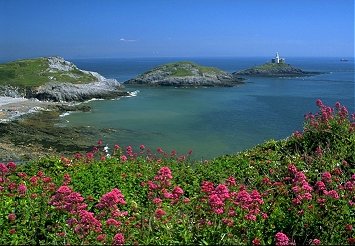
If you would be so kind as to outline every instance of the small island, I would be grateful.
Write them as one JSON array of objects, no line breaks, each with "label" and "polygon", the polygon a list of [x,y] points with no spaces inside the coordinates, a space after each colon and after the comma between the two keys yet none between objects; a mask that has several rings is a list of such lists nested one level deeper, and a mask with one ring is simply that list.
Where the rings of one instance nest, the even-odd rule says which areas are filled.
[{"label": "small island", "polygon": [[163,86],[186,87],[231,87],[243,83],[244,79],[237,76],[223,71],[217,68],[201,66],[195,63],[191,62],[176,62],[159,66],[151,70],[140,75],[133,79],[126,81],[125,84],[137,85],[154,86]]},{"label": "small island", "polygon": [[266,63],[262,65],[240,71],[233,73],[234,75],[239,76],[244,76],[267,77],[289,77],[310,76],[322,74],[320,72],[316,72],[304,71],[298,68],[294,67],[289,64],[286,64],[284,58],[280,58],[280,57],[277,51],[275,58],[272,59],[271,62]]},{"label": "small island", "polygon": [[0,96],[34,98],[44,101],[68,102],[69,101],[83,101],[94,98],[112,98],[129,95],[123,90],[123,86],[114,79],[107,79],[96,72],[81,70],[77,66],[61,57],[43,57],[32,59],[19,60],[3,64],[0,64]]}]

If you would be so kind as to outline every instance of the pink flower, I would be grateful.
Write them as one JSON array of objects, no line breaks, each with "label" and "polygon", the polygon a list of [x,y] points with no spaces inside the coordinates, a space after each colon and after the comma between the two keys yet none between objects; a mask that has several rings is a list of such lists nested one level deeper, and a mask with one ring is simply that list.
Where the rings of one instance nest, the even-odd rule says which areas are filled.
[{"label": "pink flower", "polygon": [[313,239],[311,243],[311,245],[320,245],[321,241],[318,239]]},{"label": "pink flower", "polygon": [[114,145],[114,150],[116,150],[120,149],[120,146],[117,144]]},{"label": "pink flower", "polygon": [[319,99],[316,100],[316,105],[319,107],[323,107],[324,106],[322,101]]},{"label": "pink flower", "polygon": [[88,152],[86,155],[86,156],[88,160],[92,160],[94,157],[94,153],[92,152]]},{"label": "pink flower", "polygon": [[334,199],[339,199],[339,195],[338,195],[337,191],[333,190],[329,190],[331,191],[328,191],[327,195],[333,198]]},{"label": "pink flower", "polygon": [[7,164],[7,168],[11,170],[15,170],[16,168],[16,164],[14,162],[10,162]]},{"label": "pink flower", "polygon": [[321,190],[326,190],[326,186],[325,186],[324,182],[321,181],[317,181],[315,185],[316,186],[318,190],[323,191]]},{"label": "pink flower", "polygon": [[8,220],[11,221],[15,221],[16,219],[16,215],[14,213],[10,213],[8,216]]},{"label": "pink flower", "polygon": [[322,175],[322,180],[325,182],[329,182],[332,176],[331,176],[330,172],[324,172]]},{"label": "pink flower", "polygon": [[112,245],[124,245],[125,241],[124,235],[122,233],[118,233],[114,236],[113,240]]},{"label": "pink flower", "polygon": [[158,198],[154,198],[153,201],[154,204],[158,205],[162,203],[162,199]]},{"label": "pink flower", "polygon": [[173,177],[172,178],[172,173],[170,169],[168,168],[170,167],[163,167],[158,171],[158,175],[162,177],[163,178],[168,179],[172,179]]},{"label": "pink flower", "polygon": [[97,236],[96,240],[100,242],[107,240],[106,239],[106,234],[101,234]]},{"label": "pink flower", "polygon": [[18,189],[18,192],[22,195],[24,195],[26,193],[27,189],[26,185],[24,184],[20,184],[17,189]]},{"label": "pink flower", "polygon": [[353,226],[350,224],[348,224],[345,226],[345,230],[348,231],[352,231],[353,230]]},{"label": "pink flower", "polygon": [[2,172],[4,174],[8,172],[9,171],[5,164],[4,163],[0,163],[0,172]]},{"label": "pink flower", "polygon": [[113,190],[103,195],[99,202],[96,206],[99,208],[115,208],[116,205],[119,204],[123,205],[126,204],[124,197],[120,190],[116,188],[113,189]]},{"label": "pink flower", "polygon": [[289,238],[284,234],[285,233],[280,232],[276,233],[275,238],[276,245],[289,245]]},{"label": "pink flower", "polygon": [[143,150],[145,149],[145,147],[142,143],[142,145],[140,145],[140,149]]},{"label": "pink flower", "polygon": [[110,218],[106,221],[106,225],[110,226],[119,227],[122,223],[112,218]]},{"label": "pink flower", "polygon": [[127,161],[127,157],[124,155],[123,154],[120,158],[120,159],[122,162],[126,162]]},{"label": "pink flower", "polygon": [[156,208],[155,215],[158,219],[159,219],[163,217],[166,213],[163,209],[158,208],[157,210]]},{"label": "pink flower", "polygon": [[178,198],[182,195],[184,194],[184,192],[182,188],[178,186],[176,186],[173,190],[172,192],[175,197]]},{"label": "pink flower", "polygon": [[256,238],[252,240],[252,244],[255,245],[260,245],[261,243],[260,239]]}]

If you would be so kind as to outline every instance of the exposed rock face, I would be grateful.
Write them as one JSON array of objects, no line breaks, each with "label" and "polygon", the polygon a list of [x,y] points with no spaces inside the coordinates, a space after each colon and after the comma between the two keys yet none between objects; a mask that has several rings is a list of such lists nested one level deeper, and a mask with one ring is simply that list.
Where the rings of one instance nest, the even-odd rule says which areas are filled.
[{"label": "exposed rock face", "polygon": [[[106,99],[129,95],[128,92],[123,91],[124,86],[114,79],[108,79],[95,72],[87,71],[79,69],[74,64],[59,57],[49,57],[47,58],[41,58],[25,60],[10,63],[4,65],[8,71],[16,73],[16,68],[21,67],[27,67],[31,66],[31,70],[21,70],[19,75],[14,76],[13,81],[6,83],[0,83],[0,96],[19,97],[34,98],[45,101],[67,102],[72,101],[82,101],[94,98],[99,98]],[[29,79],[34,80],[34,83],[27,83]]]},{"label": "exposed rock face", "polygon": [[143,74],[140,75],[133,79],[126,81],[125,84],[145,85],[150,86],[163,86],[186,87],[194,87],[199,86],[210,87],[223,86],[228,87],[243,83],[243,79],[231,74],[227,73],[216,68],[200,66],[194,63],[190,62],[178,62],[176,63],[168,64],[160,66]]},{"label": "exposed rock face", "polygon": [[38,100],[47,101],[47,100],[59,102],[68,101],[83,101],[88,100],[94,98],[99,98],[106,99],[129,95],[129,93],[121,90],[122,86],[115,80],[105,80],[100,82],[85,84],[77,84],[65,83],[51,82],[37,88],[28,92],[27,97],[30,98],[37,98]]},{"label": "exposed rock face", "polygon": [[234,75],[239,76],[249,76],[270,77],[284,77],[305,76],[310,76],[320,74],[319,72],[312,72],[304,71],[298,68],[296,68],[288,64],[280,63],[279,64],[275,63],[267,63],[260,66],[258,66],[248,69],[233,73]]}]

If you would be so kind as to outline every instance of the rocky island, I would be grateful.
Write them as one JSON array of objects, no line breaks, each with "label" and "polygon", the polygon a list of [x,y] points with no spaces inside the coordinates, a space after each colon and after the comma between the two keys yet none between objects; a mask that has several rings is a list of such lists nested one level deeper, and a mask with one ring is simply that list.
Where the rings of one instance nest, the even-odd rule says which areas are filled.
[{"label": "rocky island", "polygon": [[71,101],[82,101],[94,98],[112,98],[129,95],[123,90],[123,86],[114,79],[108,79],[95,72],[87,71],[79,69],[72,63],[63,59],[62,57],[40,57],[42,58],[20,60],[3,64],[0,64],[0,96],[16,97],[35,98],[39,100],[46,101],[66,102]]},{"label": "rocky island", "polygon": [[269,62],[262,65],[257,66],[247,69],[233,73],[233,75],[238,76],[244,76],[267,77],[292,77],[307,76],[311,76],[321,74],[320,72],[316,72],[304,71],[298,68],[294,67],[289,64],[286,64],[284,58],[280,58],[278,53],[276,53],[276,56]]},{"label": "rocky island", "polygon": [[191,62],[176,62],[159,66],[151,70],[140,75],[133,79],[126,81],[125,84],[141,85],[150,86],[163,86],[186,87],[231,87],[243,83],[244,79],[241,78],[236,75],[234,75],[213,67],[209,67],[201,66],[195,63]]}]

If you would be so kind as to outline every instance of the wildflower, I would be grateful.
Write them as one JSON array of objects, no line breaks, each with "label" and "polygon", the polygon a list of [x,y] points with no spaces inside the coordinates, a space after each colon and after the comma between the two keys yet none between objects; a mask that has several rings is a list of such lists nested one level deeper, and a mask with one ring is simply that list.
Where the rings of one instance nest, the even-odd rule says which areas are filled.
[{"label": "wildflower", "polygon": [[260,239],[256,238],[252,240],[252,244],[255,245],[260,245],[261,243]]},{"label": "wildflower", "polygon": [[326,190],[326,186],[325,186],[324,182],[321,181],[317,181],[315,185],[316,186],[318,190],[323,191],[321,190]]},{"label": "wildflower", "polygon": [[127,161],[127,157],[124,155],[123,154],[120,158],[120,159],[122,162],[126,162]]},{"label": "wildflower", "polygon": [[112,245],[124,245],[125,241],[124,235],[122,233],[118,233],[114,236],[113,240]]},{"label": "wildflower", "polygon": [[17,189],[18,189],[18,192],[22,195],[24,195],[26,193],[27,189],[26,185],[24,184],[20,184]]},{"label": "wildflower", "polygon": [[88,152],[86,155],[86,156],[88,160],[92,160],[94,157],[94,153],[92,152]]},{"label": "wildflower", "polygon": [[16,219],[16,215],[14,213],[10,213],[8,216],[8,220],[11,221],[15,221]]},{"label": "wildflower", "polygon": [[13,171],[16,169],[16,164],[14,162],[10,162],[6,165],[7,167],[7,168]]},{"label": "wildflower", "polygon": [[5,164],[4,163],[0,163],[0,171],[4,174],[6,174],[9,170]]},{"label": "wildflower", "polygon": [[119,204],[123,205],[126,204],[124,197],[120,190],[116,188],[113,189],[113,190],[103,195],[99,202],[96,206],[99,208],[115,208],[116,205]]},{"label": "wildflower", "polygon": [[154,204],[158,205],[162,203],[162,199],[158,198],[154,198],[153,201]]},{"label": "wildflower", "polygon": [[10,233],[11,235],[16,233],[16,230],[14,229],[10,229],[9,231],[9,235]]},{"label": "wildflower", "polygon": [[159,208],[157,210],[156,208],[155,215],[158,219],[159,219],[163,217],[165,214],[166,216],[166,213],[163,209]]},{"label": "wildflower", "polygon": [[311,241],[311,245],[320,245],[321,241],[318,239],[314,239]]},{"label": "wildflower", "polygon": [[289,238],[284,234],[285,233],[280,232],[276,233],[275,237],[276,245],[289,245]]},{"label": "wildflower", "polygon": [[117,144],[114,145],[114,150],[116,150],[120,149],[120,146]]},{"label": "wildflower", "polygon": [[319,107],[323,107],[324,106],[322,101],[319,99],[316,100],[316,105]]},{"label": "wildflower", "polygon": [[338,195],[337,191],[333,190],[331,190],[326,194],[329,196],[335,199],[339,199],[339,195]]},{"label": "wildflower", "polygon": [[297,168],[294,164],[291,164],[289,165],[288,166],[289,173],[290,171],[293,175],[294,174],[297,172]]},{"label": "wildflower", "polygon": [[256,221],[256,216],[254,214],[248,213],[249,214],[245,215],[245,219],[247,220]]},{"label": "wildflower", "polygon": [[100,242],[107,240],[106,239],[106,234],[101,234],[97,236],[96,240]]},{"label": "wildflower", "polygon": [[99,139],[97,143],[100,147],[103,143],[103,142],[100,138],[100,141]]},{"label": "wildflower", "polygon": [[331,176],[330,172],[324,172],[322,175],[322,181],[327,182],[329,182],[330,181],[332,176]]},{"label": "wildflower", "polygon": [[236,181],[234,177],[231,176],[227,179],[226,184],[229,186],[236,186]]},{"label": "wildflower", "polygon": [[116,220],[112,218],[110,218],[106,221],[106,225],[109,226],[119,227],[122,223],[121,222]]},{"label": "wildflower", "polygon": [[163,178],[166,179],[170,179],[174,178],[172,176],[171,169],[170,171],[169,167],[163,167],[158,171],[158,175]]},{"label": "wildflower", "polygon": [[178,198],[182,195],[184,194],[184,192],[182,188],[178,186],[176,186],[173,190],[172,192],[175,197]]},{"label": "wildflower", "polygon": [[141,146],[140,144],[140,149],[143,151],[145,148],[146,147],[142,144]]},{"label": "wildflower", "polygon": [[347,224],[346,226],[345,224],[345,230],[348,231],[352,231],[353,230],[353,226],[351,224]]}]

